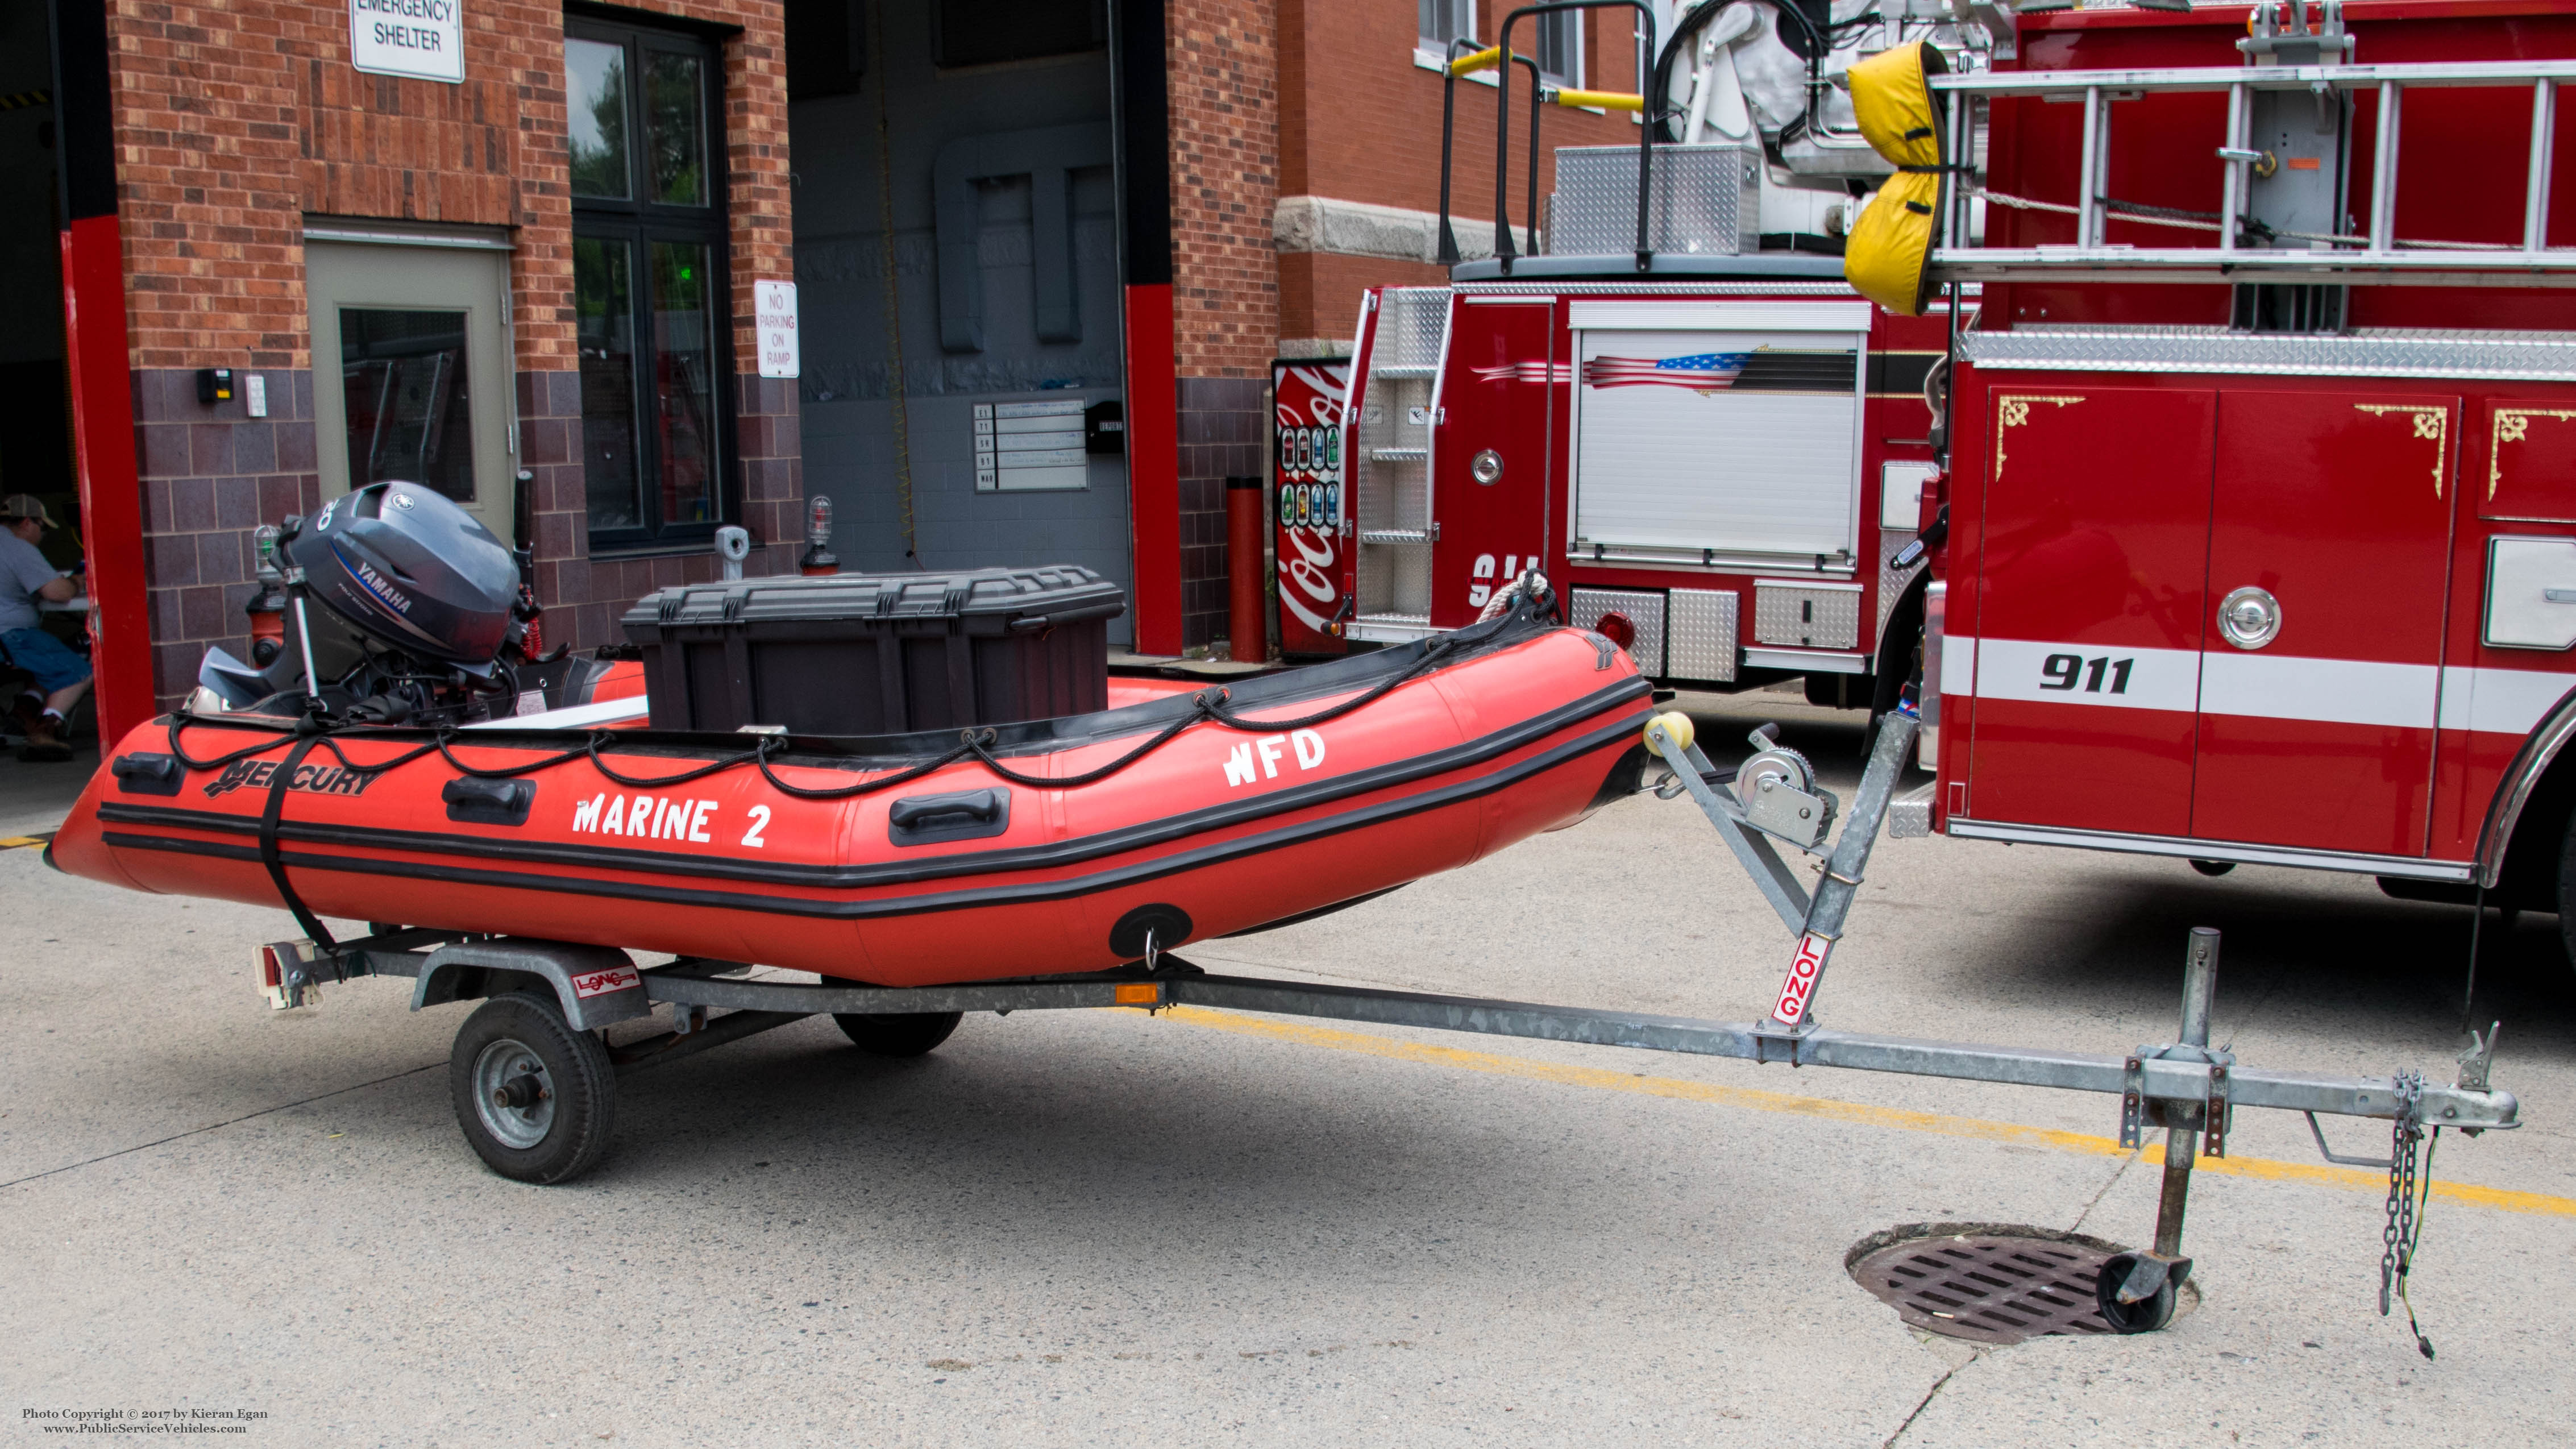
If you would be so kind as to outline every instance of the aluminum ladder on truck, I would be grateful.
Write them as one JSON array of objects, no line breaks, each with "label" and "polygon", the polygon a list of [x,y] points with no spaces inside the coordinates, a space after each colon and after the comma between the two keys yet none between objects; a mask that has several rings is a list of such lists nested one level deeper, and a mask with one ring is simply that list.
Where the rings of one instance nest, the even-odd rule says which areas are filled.
[{"label": "aluminum ladder on truck", "polygon": [[[2576,247],[2550,246],[2547,212],[2552,175],[2557,88],[2576,77],[2576,60],[2521,60],[2373,65],[2340,63],[2352,48],[2336,5],[2313,31],[2301,17],[2277,27],[2268,4],[2258,8],[2242,66],[1946,74],[1927,79],[1948,110],[1947,168],[1972,184],[1950,186],[1929,259],[1930,276],[1940,282],[2060,281],[2089,271],[2103,281],[2515,287],[2576,285]],[[2531,95],[2523,229],[2519,243],[2471,243],[2399,237],[2395,221],[2405,94],[2423,88],[2521,88]],[[2226,127],[2211,162],[2222,167],[2222,209],[2210,215],[2120,201],[2107,195],[2115,103],[2156,93],[2225,93]],[[2033,96],[2082,106],[2078,185],[2075,198],[2027,198],[1991,191],[1976,161],[1985,154],[1981,101]],[[2342,226],[2343,174],[2323,167],[2282,169],[2280,158],[2256,142],[2262,121],[2288,108],[2316,107],[2316,130],[2341,151],[2363,94],[2376,101],[2368,212],[2358,233]],[[2070,245],[1976,246],[1972,207],[1977,202],[2073,216],[2077,235]],[[2113,220],[2212,234],[2206,245],[2132,246],[2104,239]],[[2297,183],[2329,193],[2330,211],[2306,226],[2288,225],[2265,211]],[[2293,208],[2316,214],[2311,200]]]},{"label": "aluminum ladder on truck", "polygon": [[1447,338],[1451,292],[1446,287],[1389,287],[1382,291],[1358,410],[1345,451],[1350,482],[1346,504],[1356,538],[1355,613],[1349,637],[1384,643],[1403,642],[1431,635],[1431,547],[1438,534],[1432,504],[1430,453],[1438,411],[1438,381]]}]

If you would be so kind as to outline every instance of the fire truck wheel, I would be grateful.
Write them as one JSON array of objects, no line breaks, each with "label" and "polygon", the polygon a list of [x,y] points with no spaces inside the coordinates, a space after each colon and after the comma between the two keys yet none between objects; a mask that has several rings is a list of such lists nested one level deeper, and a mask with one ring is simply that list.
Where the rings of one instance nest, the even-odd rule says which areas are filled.
[{"label": "fire truck wheel", "polygon": [[595,1165],[609,1145],[614,1115],[614,1069],[604,1045],[595,1034],[570,1028],[551,993],[515,992],[489,999],[466,1019],[453,1045],[449,1074],[452,1101],[463,1133],[478,1156],[497,1174],[523,1182],[549,1186],[575,1178]]},{"label": "fire truck wheel", "polygon": [[[2576,812],[2571,812],[2566,832],[2562,840],[2556,889],[2556,900],[2565,948],[2571,963],[2576,963]],[[2527,903],[2536,909],[2539,904],[2535,901]]]},{"label": "fire truck wheel", "polygon": [[2188,864],[2198,873],[2206,877],[2221,877],[2231,872],[2236,867],[2234,862],[2191,859]]},{"label": "fire truck wheel", "polygon": [[836,1013],[834,1019],[853,1043],[863,1051],[880,1057],[903,1058],[923,1056],[942,1044],[961,1023],[963,1012],[892,1014]]}]

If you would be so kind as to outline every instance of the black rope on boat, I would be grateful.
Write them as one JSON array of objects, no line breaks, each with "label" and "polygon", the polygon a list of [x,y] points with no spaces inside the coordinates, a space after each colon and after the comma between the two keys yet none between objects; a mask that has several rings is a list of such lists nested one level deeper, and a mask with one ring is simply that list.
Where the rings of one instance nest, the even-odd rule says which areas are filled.
[{"label": "black rope on boat", "polygon": [[765,752],[755,763],[766,781],[774,788],[791,797],[814,800],[838,800],[876,791],[917,779],[967,756],[971,752],[968,744],[962,743],[945,754],[919,763],[899,772],[846,786],[813,788],[790,785],[772,772]]},{"label": "black rope on boat", "polygon": [[297,725],[292,724],[279,727],[267,742],[228,752],[206,760],[200,760],[187,754],[181,743],[181,734],[185,726],[196,722],[195,716],[183,708],[172,712],[166,730],[169,749],[173,757],[190,771],[214,771],[278,748],[290,742],[298,732]]},{"label": "black rope on boat", "polygon": [[585,750],[595,770],[610,781],[633,789],[657,789],[691,782],[746,763],[762,762],[774,747],[775,736],[766,736],[750,750],[717,759],[696,768],[665,777],[649,778],[623,776],[605,764],[598,753],[607,732],[601,732],[591,737]]},{"label": "black rope on boat", "polygon": [[[279,729],[268,742],[224,753],[209,760],[200,760],[188,755],[180,743],[182,726],[197,721],[184,711],[174,711],[167,730],[170,752],[186,769],[212,772],[285,746],[302,738],[327,748],[342,767],[354,773],[371,776],[406,764],[440,748],[435,741],[383,762],[362,765],[350,760],[336,742],[337,727],[314,727],[305,719]],[[283,763],[279,767],[291,776],[291,766]]]},{"label": "black rope on boat", "polygon": [[[198,719],[184,708],[172,712],[167,730],[170,754],[190,771],[212,771],[292,745],[271,780],[261,831],[261,857],[288,907],[309,932],[323,932],[290,887],[278,858],[276,833],[295,768],[315,747],[327,748],[346,771],[372,778],[435,752],[462,776],[483,779],[513,779],[585,758],[601,776],[627,789],[660,789],[688,783],[749,763],[771,787],[790,797],[809,800],[847,799],[911,782],[970,756],[1003,781],[1029,788],[1075,789],[1119,774],[1204,719],[1240,732],[1278,734],[1316,727],[1363,708],[1435,666],[1461,644],[1456,634],[1432,640],[1411,664],[1348,699],[1298,719],[1262,720],[1238,714],[1227,707],[1231,692],[1220,686],[1193,694],[1189,710],[1120,758],[1075,776],[1049,777],[1024,774],[1006,765],[991,751],[999,732],[987,726],[962,730],[956,748],[896,772],[844,786],[816,788],[789,784],[775,773],[770,760],[788,747],[785,736],[767,735],[751,748],[672,775],[650,778],[622,774],[605,762],[600,751],[615,744],[614,731],[591,730],[582,745],[544,759],[506,767],[469,766],[452,752],[460,732],[443,726],[431,741],[380,763],[359,764],[350,760],[335,737],[347,729],[307,717],[277,728],[274,738],[202,760],[187,754],[181,742],[182,730]],[[1536,618],[1544,604],[1523,600],[1516,611]],[[327,932],[314,938],[328,948]]]},{"label": "black rope on boat", "polygon": [[964,731],[965,747],[992,773],[1005,781],[1028,788],[1077,788],[1113,776],[1165,744],[1204,717],[1214,717],[1219,706],[1209,696],[1223,691],[1204,691],[1192,696],[1192,710],[1173,721],[1170,725],[1119,759],[1078,775],[1055,778],[1024,775],[1001,764],[987,748],[999,735],[989,727]]},{"label": "black rope on boat", "polygon": [[[469,766],[453,754],[450,745],[458,732],[443,729],[432,746],[449,765],[467,777],[486,779],[509,779],[570,762],[588,756],[593,757],[606,732],[596,731],[590,733],[583,746],[565,751],[553,757],[517,766],[497,768]],[[407,762],[411,755],[392,763]]]},{"label": "black rope on boat", "polygon": [[998,736],[991,728],[965,731],[967,746],[987,770],[1007,782],[1029,788],[1075,789],[1109,778],[1141,760],[1204,718],[1241,732],[1279,734],[1312,727],[1343,716],[1368,705],[1432,666],[1455,646],[1452,638],[1445,636],[1432,642],[1412,665],[1351,698],[1304,717],[1290,720],[1257,720],[1238,715],[1225,708],[1231,693],[1221,687],[1193,694],[1191,710],[1122,757],[1082,774],[1062,777],[1027,776],[1002,764],[987,748]]},{"label": "black rope on boat", "polygon": [[1414,664],[1350,699],[1299,719],[1287,720],[1254,720],[1236,715],[1223,706],[1229,692],[1216,690],[1218,698],[1204,706],[1210,717],[1232,729],[1245,732],[1280,733],[1313,727],[1348,714],[1375,701],[1429,668],[1454,647],[1454,637],[1444,636],[1431,642]]}]

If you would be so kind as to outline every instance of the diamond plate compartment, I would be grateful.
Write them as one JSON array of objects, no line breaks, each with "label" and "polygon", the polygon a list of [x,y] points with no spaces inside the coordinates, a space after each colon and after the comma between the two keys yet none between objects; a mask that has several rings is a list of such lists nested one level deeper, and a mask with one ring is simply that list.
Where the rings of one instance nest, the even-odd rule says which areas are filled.
[{"label": "diamond plate compartment", "polygon": [[1667,636],[1670,677],[1695,681],[1730,682],[1736,678],[1739,660],[1739,595],[1733,591],[1678,589],[1671,590]]},{"label": "diamond plate compartment", "polygon": [[1568,622],[1579,628],[1592,629],[1605,613],[1616,612],[1626,617],[1635,627],[1636,639],[1630,653],[1642,674],[1659,677],[1665,674],[1665,634],[1666,594],[1658,592],[1575,587],[1571,591]]},{"label": "diamond plate compartment", "polygon": [[[1656,147],[1648,228],[1649,244],[1658,252],[1705,255],[1735,255],[1743,249],[1741,228],[1756,155],[1750,148],[1730,145],[1673,145]],[[1547,243],[1550,255],[1623,254],[1635,250],[1638,147],[1628,146],[1562,147],[1555,152],[1556,188],[1550,200]]]},{"label": "diamond plate compartment", "polygon": [[1857,647],[1863,590],[1860,586],[1782,581],[1756,580],[1753,640],[1758,645],[1823,650],[1849,650]]},{"label": "diamond plate compartment", "polygon": [[[1857,1283],[1893,1307],[1907,1324],[1944,1336],[2001,1345],[2049,1335],[2111,1334],[2097,1307],[2094,1285],[2103,1262],[2128,1249],[2103,1240],[2019,1224],[1909,1224],[1865,1238],[1848,1253],[1845,1266]],[[2198,1304],[2198,1292],[2186,1281],[2176,1301],[2177,1317]]]}]

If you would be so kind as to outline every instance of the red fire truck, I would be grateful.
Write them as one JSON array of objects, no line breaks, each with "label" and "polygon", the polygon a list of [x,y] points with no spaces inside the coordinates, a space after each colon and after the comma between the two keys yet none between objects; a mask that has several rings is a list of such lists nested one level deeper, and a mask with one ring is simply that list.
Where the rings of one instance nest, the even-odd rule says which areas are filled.
[{"label": "red fire truck", "polygon": [[[1663,78],[1675,104],[1653,139],[1649,207],[1639,207],[1639,147],[1560,148],[1544,235],[1499,216],[1488,255],[1454,260],[1450,285],[1370,291],[1349,363],[1280,366],[1280,626],[1290,654],[1406,640],[1472,622],[1493,593],[1526,568],[1542,568],[1564,588],[1575,622],[1603,630],[1661,679],[1727,688],[1804,677],[1810,698],[1837,705],[1891,708],[1914,665],[1921,597],[1891,560],[1917,537],[1919,489],[1938,469],[1925,386],[1949,348],[1946,315],[1901,316],[1865,301],[1843,281],[1839,239],[1859,187],[1890,172],[1852,131],[1849,104],[1822,81],[1863,53],[1857,33],[1800,51],[1823,6],[1702,5],[1664,48]],[[1528,95],[1533,160],[1542,104],[1636,106],[1638,98],[1545,89],[1525,61],[1522,90],[1497,47],[1456,61],[1457,75],[1502,72],[1506,116]],[[1937,18],[1872,25],[1870,35],[1961,37],[1964,26]],[[1319,424],[1333,424],[1326,470],[1300,471],[1301,441]],[[1457,105],[1483,102],[1451,79]]]},{"label": "red fire truck", "polygon": [[[1661,97],[1649,239],[1600,244],[1638,194],[1637,175],[1560,150],[1546,249],[1456,265],[1451,286],[1374,292],[1360,326],[1340,444],[1352,499],[1327,525],[1334,615],[1348,639],[1393,639],[1468,622],[1490,588],[1533,561],[1656,677],[1715,687],[1804,675],[1812,699],[1888,710],[1918,672],[1929,783],[1896,818],[1953,836],[2171,855],[2216,873],[2244,861],[2372,874],[2393,894],[2552,911],[2576,888],[2576,760],[2560,761],[2576,709],[2576,188],[2552,186],[2560,82],[2576,79],[2576,5],[2562,0],[2370,0],[2010,12],[1973,4],[1856,6],[1717,0],[1685,13],[1648,93]],[[1927,89],[1942,161],[1919,295],[1863,301],[1810,246],[1856,225],[1892,164],[1860,154],[1844,71],[1865,55],[1927,41],[1941,53]],[[1720,151],[1744,158],[1734,212],[1711,174]]]}]

